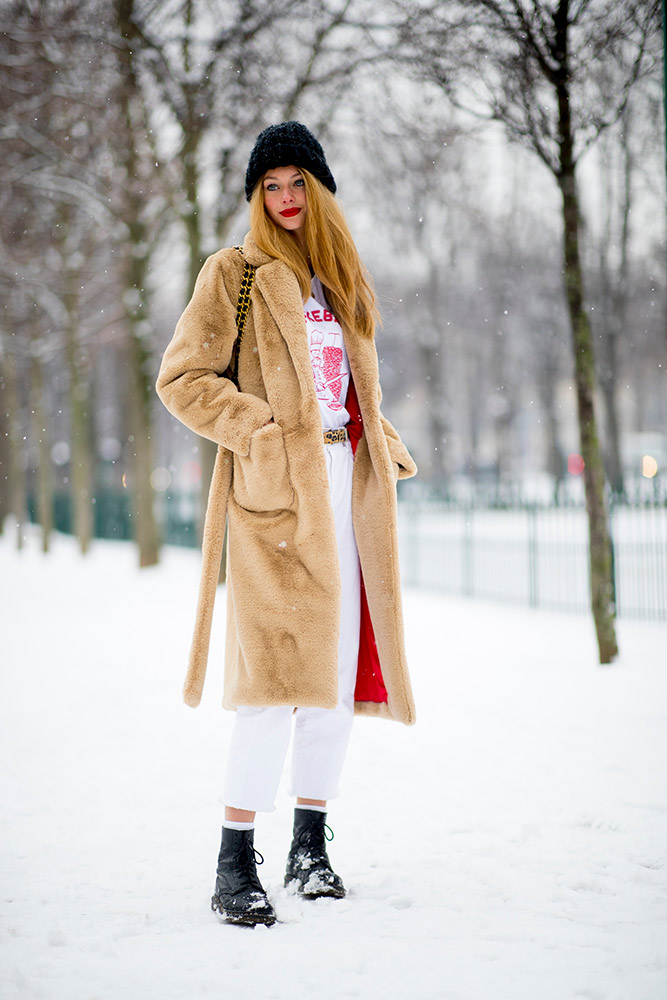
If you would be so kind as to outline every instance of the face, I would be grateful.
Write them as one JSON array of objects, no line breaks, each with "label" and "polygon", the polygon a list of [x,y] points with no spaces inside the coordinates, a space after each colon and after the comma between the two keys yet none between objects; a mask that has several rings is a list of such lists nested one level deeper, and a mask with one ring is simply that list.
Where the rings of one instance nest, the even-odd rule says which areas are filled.
[{"label": "face", "polygon": [[270,218],[279,226],[296,235],[303,230],[307,209],[307,202],[304,178],[295,166],[272,168],[264,177],[262,182],[265,208]]}]

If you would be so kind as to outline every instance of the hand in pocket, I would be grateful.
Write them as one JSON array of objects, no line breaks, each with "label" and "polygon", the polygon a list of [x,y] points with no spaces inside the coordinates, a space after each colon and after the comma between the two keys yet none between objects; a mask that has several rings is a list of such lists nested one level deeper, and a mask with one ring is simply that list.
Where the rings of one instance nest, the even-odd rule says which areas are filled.
[{"label": "hand in pocket", "polygon": [[251,438],[249,456],[234,455],[234,497],[241,507],[254,512],[265,512],[287,508],[293,503],[294,495],[289,478],[287,456],[281,427],[274,423],[268,423],[255,432]]}]

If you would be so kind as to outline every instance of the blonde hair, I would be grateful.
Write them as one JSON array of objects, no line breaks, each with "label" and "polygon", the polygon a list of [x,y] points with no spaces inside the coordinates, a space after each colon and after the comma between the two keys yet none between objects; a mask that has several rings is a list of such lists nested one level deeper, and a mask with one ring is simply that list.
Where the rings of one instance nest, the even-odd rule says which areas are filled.
[{"label": "blonde hair", "polygon": [[362,263],[341,209],[333,194],[311,173],[295,164],[304,178],[307,201],[305,228],[307,254],[303,253],[296,240],[269,217],[264,208],[263,176],[254,188],[250,203],[251,233],[259,248],[269,255],[286,263],[293,271],[298,279],[304,301],[310,296],[311,278],[308,256],[313,270],[324,286],[329,304],[341,325],[350,330],[355,330],[366,336],[372,337],[380,317],[370,279]]}]

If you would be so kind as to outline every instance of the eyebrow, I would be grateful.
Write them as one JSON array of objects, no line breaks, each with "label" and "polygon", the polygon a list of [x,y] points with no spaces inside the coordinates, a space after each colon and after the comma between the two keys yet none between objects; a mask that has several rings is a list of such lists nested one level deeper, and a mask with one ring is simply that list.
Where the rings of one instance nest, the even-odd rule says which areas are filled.
[{"label": "eyebrow", "polygon": [[[265,180],[272,178],[274,179],[278,179],[276,174],[268,173],[264,176]],[[296,170],[291,176],[290,174],[290,179],[294,178],[292,177],[302,176],[300,171]]]}]

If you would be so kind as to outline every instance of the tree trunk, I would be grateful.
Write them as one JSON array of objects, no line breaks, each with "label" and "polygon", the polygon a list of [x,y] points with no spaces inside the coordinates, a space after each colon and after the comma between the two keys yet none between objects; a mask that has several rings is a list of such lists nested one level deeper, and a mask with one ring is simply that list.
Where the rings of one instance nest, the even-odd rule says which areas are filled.
[{"label": "tree trunk", "polygon": [[431,466],[430,475],[433,484],[444,491],[447,481],[446,452],[445,444],[447,428],[444,412],[445,403],[441,354],[436,344],[418,342],[418,352],[421,364],[422,377],[426,382],[427,389],[426,406],[426,416]]},{"label": "tree trunk", "polygon": [[481,360],[474,354],[468,358],[465,368],[465,373],[468,433],[468,455],[465,464],[466,471],[475,484],[479,486],[480,480],[479,453],[479,440],[482,426],[481,397],[479,390]]},{"label": "tree trunk", "polygon": [[613,492],[617,497],[625,494],[624,474],[621,453],[621,436],[617,394],[619,345],[625,332],[627,316],[630,224],[632,189],[633,157],[631,150],[631,117],[626,110],[622,118],[623,126],[623,186],[621,228],[618,240],[620,259],[617,270],[610,263],[608,250],[615,242],[612,227],[612,166],[608,156],[602,156],[603,173],[602,182],[605,186],[606,220],[600,248],[600,272],[602,307],[602,355],[599,367],[599,380],[604,408],[605,436],[605,458],[608,477]]},{"label": "tree trunk", "polygon": [[9,454],[8,471],[8,489],[10,508],[15,524],[17,549],[22,550],[24,541],[24,526],[27,522],[27,492],[26,469],[22,460],[24,454],[17,366],[10,344],[5,352],[3,371],[6,404],[5,415],[8,427],[8,450]]},{"label": "tree trunk", "polygon": [[33,357],[31,361],[31,393],[32,435],[38,450],[38,462],[36,482],[38,519],[41,526],[42,536],[42,550],[45,554],[49,551],[51,534],[53,530],[53,511],[54,495],[50,448],[51,435],[46,431],[49,424],[44,403],[44,383],[42,363],[39,357]]},{"label": "tree trunk", "polygon": [[77,538],[81,553],[86,554],[89,550],[93,534],[92,489],[92,454],[89,418],[90,409],[89,386],[83,371],[77,339],[77,297],[75,276],[68,270],[66,262],[67,254],[63,246],[62,251],[66,286],[63,299],[67,317],[65,333],[65,353],[68,372],[68,392],[70,427],[70,494],[72,506],[73,534]]},{"label": "tree trunk", "polygon": [[[181,152],[186,193],[186,208],[181,214],[188,242],[188,277],[187,300],[192,294],[195,283],[204,261],[205,256],[202,245],[202,235],[198,212],[199,198],[199,182],[198,151],[201,134],[193,123],[195,118],[194,102],[190,100],[188,119],[184,131],[184,141]],[[208,494],[217,452],[217,444],[201,437],[198,442],[198,453],[201,472],[201,487],[198,522],[198,537],[200,546],[202,542]],[[220,582],[224,582],[224,569],[222,565]]]},{"label": "tree trunk", "polygon": [[198,210],[199,198],[199,184],[198,149],[201,136],[199,132],[190,131],[185,134],[184,142],[181,148],[181,155],[183,159],[183,175],[185,184],[186,204],[181,214],[187,237],[189,253],[189,261],[187,298],[189,299],[192,294],[196,280],[205,258],[202,246],[202,236]]},{"label": "tree trunk", "polygon": [[557,412],[556,383],[558,372],[558,366],[552,351],[548,350],[540,371],[540,390],[545,421],[546,451],[546,461],[547,469],[554,480],[554,496],[558,497],[559,487],[565,474],[566,464],[559,438],[559,421]]},{"label": "tree trunk", "polygon": [[[10,485],[10,415],[8,402],[5,406],[0,406],[0,535],[4,533],[5,521],[11,510]],[[0,395],[5,401],[7,398],[7,381],[5,373],[5,366],[0,357]]]},{"label": "tree trunk", "polygon": [[139,86],[135,71],[132,46],[136,34],[133,19],[133,0],[116,0],[116,13],[120,42],[118,49],[118,65],[120,78],[119,97],[120,118],[125,140],[119,155],[127,177],[123,215],[128,231],[127,243],[124,248],[123,273],[125,293],[124,298],[128,337],[130,415],[131,419],[133,532],[138,547],[140,567],[155,565],[159,559],[159,538],[153,505],[152,472],[151,413],[153,374],[151,366],[147,278],[149,269],[148,232],[143,218],[144,196],[139,174],[142,165],[138,151],[139,131],[143,124]]},{"label": "tree trunk", "polygon": [[[493,336],[491,352],[491,366],[495,387],[490,400],[492,411],[493,427],[495,442],[495,485],[498,490],[504,482],[512,477],[512,456],[515,449],[512,446],[512,432],[516,409],[515,396],[510,390],[508,383],[508,376],[511,366],[507,359],[509,346],[507,334]],[[503,300],[500,304],[502,310]]]},{"label": "tree trunk", "polygon": [[564,69],[557,86],[559,116],[560,170],[558,180],[561,193],[564,234],[563,250],[565,284],[573,342],[581,453],[584,463],[584,480],[589,529],[589,545],[591,602],[598,643],[600,663],[605,664],[612,662],[618,652],[615,630],[615,602],[611,543],[605,497],[605,481],[594,410],[595,369],[591,327],[584,306],[583,278],[579,248],[579,233],[580,219],[574,161],[567,75],[567,24],[561,30],[561,51],[565,56]]},{"label": "tree trunk", "polygon": [[422,330],[418,342],[418,347],[422,369],[422,376],[427,385],[427,418],[431,453],[431,473],[434,484],[444,491],[447,486],[448,473],[447,450],[446,442],[448,429],[446,389],[444,382],[444,364],[445,338],[439,306],[440,298],[440,274],[437,266],[432,259],[429,264],[429,276],[427,290],[428,314],[430,330]]},{"label": "tree trunk", "polygon": [[132,458],[132,508],[133,534],[138,548],[140,568],[158,564],[160,544],[153,503],[154,497],[151,481],[151,472],[153,467],[151,429],[152,373],[150,366],[150,353],[143,341],[140,333],[143,311],[137,310],[129,319],[129,351],[130,365],[129,380]]},{"label": "tree trunk", "polygon": [[618,416],[618,406],[616,396],[617,374],[618,365],[617,360],[617,342],[616,335],[612,328],[616,321],[611,317],[607,328],[604,366],[605,370],[600,379],[601,396],[604,408],[604,424],[606,432],[606,461],[607,473],[611,488],[615,496],[622,497],[625,491],[624,476],[621,458],[620,437],[620,428]]}]

